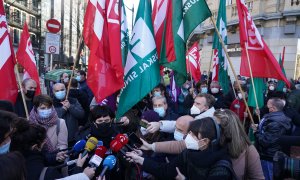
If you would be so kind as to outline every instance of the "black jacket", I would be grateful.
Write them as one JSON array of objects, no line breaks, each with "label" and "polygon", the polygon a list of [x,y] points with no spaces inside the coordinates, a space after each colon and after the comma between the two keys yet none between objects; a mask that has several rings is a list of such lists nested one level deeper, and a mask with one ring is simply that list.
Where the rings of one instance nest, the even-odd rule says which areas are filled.
[{"label": "black jacket", "polygon": [[[15,112],[19,117],[23,117],[26,118],[25,108],[24,107],[22,97],[20,91],[18,94],[14,108]],[[28,108],[28,113],[29,115],[33,107],[33,100],[26,100],[27,110]]]},{"label": "black jacket", "polygon": [[75,140],[75,134],[78,130],[78,123],[79,119],[84,118],[84,111],[83,109],[77,100],[73,98],[68,98],[70,105],[69,109],[65,110],[62,106],[61,101],[57,99],[54,96],[53,103],[54,106],[59,118],[61,118],[65,120],[68,131],[68,137],[69,147]]},{"label": "black jacket", "polygon": [[169,180],[173,179],[177,176],[176,167],[178,167],[180,171],[187,179],[194,180],[204,179],[215,180],[219,179],[226,180],[232,179],[231,172],[227,168],[223,167],[218,167],[212,168],[217,161],[221,160],[225,160],[230,161],[230,158],[228,154],[226,149],[216,150],[208,149],[203,151],[187,150],[183,151],[177,158],[169,163],[158,163],[149,159],[145,159],[143,165],[143,170],[150,173],[156,177],[160,179],[164,179]]},{"label": "black jacket", "polygon": [[227,100],[222,92],[220,92],[215,94],[210,93],[214,96],[216,100],[215,104],[213,105],[215,109],[228,109],[230,106],[231,102]]},{"label": "black jacket", "polygon": [[284,115],[285,114],[281,111],[277,111],[279,112],[272,112],[265,115],[262,120],[258,130],[255,134],[256,140],[256,146],[260,154],[261,158],[267,160],[271,160],[274,155],[276,151],[280,151],[282,149],[281,148],[278,141],[281,136],[283,135],[287,135],[291,133],[291,127],[292,127],[290,118]]},{"label": "black jacket", "polygon": [[[22,152],[22,153],[25,158],[25,162],[27,173],[26,179],[29,180],[39,180],[40,175],[44,167],[45,168],[46,166],[44,157],[41,152],[35,151],[25,151],[27,152]],[[62,178],[62,176],[58,170],[59,169],[50,168],[49,166],[46,171],[44,180],[52,180],[60,178]]]}]

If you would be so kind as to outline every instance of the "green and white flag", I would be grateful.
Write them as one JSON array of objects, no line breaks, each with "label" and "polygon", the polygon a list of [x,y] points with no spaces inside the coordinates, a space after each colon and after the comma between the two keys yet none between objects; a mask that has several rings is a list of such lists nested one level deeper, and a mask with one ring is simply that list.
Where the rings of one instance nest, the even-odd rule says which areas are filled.
[{"label": "green and white flag", "polygon": [[[213,49],[218,49],[219,71],[218,69],[218,80],[221,86],[223,91],[225,94],[228,93],[229,89],[228,67],[228,61],[226,57],[225,51],[223,49],[218,37],[217,33],[215,31],[214,36]],[[220,0],[220,2],[217,20],[217,27],[220,33],[225,45],[227,45],[227,29],[226,6],[226,1],[224,0]]]},{"label": "green and white flag", "polygon": [[127,21],[127,17],[126,15],[124,2],[125,1],[121,0],[121,43],[122,59],[122,64],[124,68],[125,66],[126,60],[128,52],[129,37],[129,33]]},{"label": "green and white flag", "polygon": [[209,17],[212,16],[211,12],[206,2],[206,0],[182,0],[182,5],[183,5],[182,9],[183,19],[184,33],[184,37],[185,41],[187,41],[189,37],[189,36],[197,26]]},{"label": "green and white flag", "polygon": [[124,87],[121,94],[118,108],[117,113],[117,118],[119,118],[123,115],[129,110],[151,91],[154,87],[158,85],[160,81],[159,67],[157,54],[151,17],[151,7],[150,0],[140,0],[140,1],[131,38],[129,44],[129,49],[124,70]]},{"label": "green and white flag", "polygon": [[[258,107],[261,108],[264,106],[264,96],[265,86],[266,88],[263,78],[253,78],[253,80],[255,88],[256,95],[257,99]],[[251,84],[249,89],[248,98],[248,105],[252,107],[256,107],[256,105],[254,91],[253,85]]]}]

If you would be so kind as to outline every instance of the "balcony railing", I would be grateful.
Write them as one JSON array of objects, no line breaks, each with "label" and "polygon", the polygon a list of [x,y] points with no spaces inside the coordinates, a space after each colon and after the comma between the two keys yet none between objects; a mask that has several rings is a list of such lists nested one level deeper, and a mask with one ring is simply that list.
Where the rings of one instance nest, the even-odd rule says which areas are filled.
[{"label": "balcony railing", "polygon": [[37,6],[30,3],[26,3],[23,1],[10,0],[6,0],[6,3],[12,6],[14,6],[22,10],[27,12],[28,13],[38,16],[40,15],[40,12],[38,7],[35,7]]}]

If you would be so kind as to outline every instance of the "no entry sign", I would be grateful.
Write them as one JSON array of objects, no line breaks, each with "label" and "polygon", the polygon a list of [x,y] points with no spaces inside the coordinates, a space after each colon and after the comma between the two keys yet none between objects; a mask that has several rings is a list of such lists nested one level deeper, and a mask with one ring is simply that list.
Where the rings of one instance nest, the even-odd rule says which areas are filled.
[{"label": "no entry sign", "polygon": [[58,33],[60,31],[61,27],[61,25],[59,21],[55,19],[49,19],[46,24],[46,26],[49,32],[54,33]]}]

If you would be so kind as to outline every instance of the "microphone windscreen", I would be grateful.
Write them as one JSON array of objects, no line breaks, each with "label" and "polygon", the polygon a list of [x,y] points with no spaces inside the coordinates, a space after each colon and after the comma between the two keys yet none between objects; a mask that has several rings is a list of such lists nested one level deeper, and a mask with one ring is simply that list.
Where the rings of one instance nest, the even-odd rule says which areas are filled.
[{"label": "microphone windscreen", "polygon": [[103,162],[103,166],[106,167],[104,166],[108,167],[109,171],[110,170],[116,165],[116,157],[114,155],[110,155],[106,157]]},{"label": "microphone windscreen", "polygon": [[84,149],[89,152],[95,149],[98,143],[98,140],[94,137],[90,137],[85,145],[85,148]]},{"label": "microphone windscreen", "polygon": [[95,154],[102,158],[106,157],[105,156],[105,154],[107,151],[106,147],[102,146],[101,146],[97,147],[97,148],[95,152]]},{"label": "microphone windscreen", "polygon": [[73,147],[73,151],[77,153],[78,153],[83,150],[86,144],[86,141],[85,140],[81,140],[77,142]]},{"label": "microphone windscreen", "polygon": [[99,146],[103,146],[103,141],[99,140],[97,146],[98,147]]},{"label": "microphone windscreen", "polygon": [[115,139],[124,145],[126,145],[127,144],[129,140],[127,136],[123,134],[118,134],[115,138]]},{"label": "microphone windscreen", "polygon": [[113,140],[112,142],[111,140],[110,147],[113,152],[118,152],[122,149],[123,145],[118,141],[117,140]]}]

